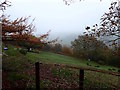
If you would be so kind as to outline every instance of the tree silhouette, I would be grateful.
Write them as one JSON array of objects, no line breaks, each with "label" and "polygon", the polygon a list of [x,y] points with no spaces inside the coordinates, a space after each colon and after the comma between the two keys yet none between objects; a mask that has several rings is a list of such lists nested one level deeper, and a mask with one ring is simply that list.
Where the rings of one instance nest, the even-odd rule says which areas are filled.
[{"label": "tree silhouette", "polygon": [[12,3],[6,0],[0,3],[0,10],[4,11],[5,9],[6,11],[6,7],[8,7],[12,5],[9,3]]},{"label": "tree silhouette", "polygon": [[108,40],[108,44],[110,42],[112,42],[112,45],[117,46],[118,46],[120,42],[119,43],[120,37],[120,7],[118,6],[118,2],[113,2],[109,8],[109,12],[104,14],[101,18],[101,21],[100,26],[99,28],[97,24],[93,25],[92,29],[88,26],[86,27],[86,31],[83,33],[90,36],[94,36],[99,38],[102,37],[106,36],[107,37],[114,37],[112,39]]},{"label": "tree silhouette", "polygon": [[116,43],[118,44],[118,42],[115,42],[119,40],[120,40],[120,8],[117,4],[117,2],[113,2],[112,4],[111,2],[111,5],[109,9],[109,12],[104,14],[101,19],[101,25],[99,29],[99,30],[104,37],[104,35],[109,36],[113,36],[116,37],[112,40],[110,42],[112,41],[114,46]]},{"label": "tree silhouette", "polygon": [[103,42],[98,40],[93,36],[91,36],[93,37],[84,35],[82,36],[78,36],[78,38],[71,42],[73,50],[74,55],[80,57],[90,59],[96,60],[93,58],[97,58],[95,57],[99,56],[99,52],[98,54],[99,51],[105,49],[103,50],[107,49],[107,47]]}]

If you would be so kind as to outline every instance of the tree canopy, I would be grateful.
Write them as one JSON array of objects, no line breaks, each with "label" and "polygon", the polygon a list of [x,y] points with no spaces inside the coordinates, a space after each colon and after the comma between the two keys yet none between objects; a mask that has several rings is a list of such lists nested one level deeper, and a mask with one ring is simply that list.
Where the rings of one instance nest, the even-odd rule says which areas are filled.
[{"label": "tree canopy", "polygon": [[80,57],[89,59],[88,58],[95,60],[95,58],[100,54],[98,53],[100,50],[107,49],[107,47],[103,42],[98,40],[94,37],[88,36],[82,35],[84,36],[78,36],[78,38],[71,42],[73,50],[74,55]]},{"label": "tree canopy", "polygon": [[[28,48],[29,50],[31,46],[32,47],[36,47],[36,46],[40,48],[41,46],[42,48],[45,44],[49,43],[53,43],[57,41],[57,39],[51,40],[52,41],[48,40],[48,37],[50,32],[49,30],[46,34],[40,35],[37,37],[34,35],[33,34],[34,30],[35,32],[35,26],[33,24],[34,18],[30,23],[29,19],[30,21],[30,16],[28,17],[24,17],[18,18],[14,20],[10,20],[10,15],[6,17],[7,16],[3,15],[0,18],[0,19],[2,23],[2,38],[3,42],[10,41],[18,42],[19,44],[24,46]],[[0,5],[0,10],[4,11],[6,8],[7,7],[12,5],[8,4],[11,2],[7,1],[3,1],[5,2],[1,2]]]},{"label": "tree canopy", "polygon": [[109,38],[110,37],[111,37],[113,38],[107,40],[109,41],[106,43],[112,42],[112,45],[117,46],[119,46],[120,42],[119,43],[120,37],[120,7],[118,6],[118,2],[113,2],[109,8],[109,12],[104,14],[101,18],[100,28],[96,23],[91,29],[88,25],[86,28],[86,32],[84,32],[85,35],[94,36],[99,38],[104,37],[105,37],[105,36]]},{"label": "tree canopy", "polygon": [[84,36],[78,36],[78,38],[71,42],[73,49],[83,51],[90,51],[95,50],[99,48],[106,48],[107,47],[102,41],[98,41],[95,37],[88,36],[82,35]]}]

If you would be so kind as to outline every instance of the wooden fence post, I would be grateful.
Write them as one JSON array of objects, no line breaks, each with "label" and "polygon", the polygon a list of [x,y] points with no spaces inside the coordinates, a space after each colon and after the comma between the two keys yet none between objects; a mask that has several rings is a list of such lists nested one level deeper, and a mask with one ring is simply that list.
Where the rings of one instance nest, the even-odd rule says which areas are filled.
[{"label": "wooden fence post", "polygon": [[84,70],[82,69],[80,69],[80,70],[79,74],[80,72],[79,77],[79,90],[83,90],[84,88],[83,89],[84,83]]},{"label": "wooden fence post", "polygon": [[40,90],[40,74],[39,69],[40,71],[39,62],[36,62],[35,64],[36,76],[36,90]]}]

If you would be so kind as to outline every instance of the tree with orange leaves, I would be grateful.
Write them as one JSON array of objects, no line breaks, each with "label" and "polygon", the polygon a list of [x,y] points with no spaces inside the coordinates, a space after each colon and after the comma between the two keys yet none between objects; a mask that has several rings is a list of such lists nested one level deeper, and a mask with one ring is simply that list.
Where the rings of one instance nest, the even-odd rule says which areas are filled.
[{"label": "tree with orange leaves", "polygon": [[27,40],[30,34],[31,36],[33,31],[34,31],[35,27],[35,25],[34,27],[32,23],[28,24],[27,23],[27,22],[29,18],[30,17],[25,18],[27,17],[23,18],[22,16],[19,20],[18,18],[12,21],[11,21],[8,16],[6,19],[5,15],[2,15],[2,40],[5,41],[10,41],[10,40],[14,41],[15,40],[20,40],[18,41],[23,40]]},{"label": "tree with orange leaves", "polygon": [[[30,47],[36,47],[36,46],[40,48],[42,48],[45,44],[49,43],[53,43],[57,41],[57,39],[50,41],[48,41],[49,32],[50,32],[50,31],[46,33],[46,34],[41,35],[38,37],[34,36],[33,33],[35,29],[35,26],[33,24],[34,18],[31,23],[27,23],[29,22],[29,18],[31,17],[24,17],[18,18],[14,20],[13,21],[8,18],[11,16],[5,17],[7,16],[3,15],[0,18],[0,19],[2,23],[2,41],[4,42],[8,41],[6,42],[10,41],[9,42],[11,41],[19,43],[17,44],[19,45],[23,45],[21,46],[27,47],[27,48],[29,52]],[[0,10],[4,11],[6,8],[7,7],[12,5],[8,4],[11,2],[5,0],[5,1],[0,3]]]},{"label": "tree with orange leaves", "polygon": [[45,34],[41,35],[38,37],[34,36],[33,33],[35,29],[35,25],[34,27],[33,22],[34,21],[33,19],[31,23],[27,23],[30,17],[27,17],[23,18],[23,17],[15,19],[16,20],[11,21],[9,18],[9,16],[7,17],[6,18],[3,14],[2,16],[2,38],[3,42],[9,41],[13,41],[18,43],[18,45],[23,45],[21,46],[27,47],[28,51],[29,51],[31,47],[36,48],[34,47],[41,48],[45,45],[45,44],[50,43],[56,42],[57,40],[57,39],[50,41],[48,40],[49,32],[51,31],[49,31]]}]

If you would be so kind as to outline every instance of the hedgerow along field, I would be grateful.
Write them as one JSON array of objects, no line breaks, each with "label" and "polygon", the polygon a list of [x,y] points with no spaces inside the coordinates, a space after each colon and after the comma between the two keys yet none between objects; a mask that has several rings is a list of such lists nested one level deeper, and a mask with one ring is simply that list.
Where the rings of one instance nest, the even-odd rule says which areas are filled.
[{"label": "hedgerow along field", "polygon": [[[47,87],[63,87],[70,88],[74,83],[74,86],[78,87],[78,85],[79,77],[78,79],[79,70],[70,69],[68,68],[64,68],[61,66],[60,65],[59,70],[51,65],[56,63],[62,65],[69,65],[79,67],[97,68],[98,69],[107,70],[116,71],[117,73],[118,68],[110,66],[100,65],[96,63],[89,61],[85,60],[81,60],[76,58],[71,57],[57,54],[49,52],[45,52],[41,51],[39,53],[35,53],[29,52],[25,55],[24,55],[20,53],[18,48],[11,46],[9,46],[7,51],[3,52],[5,53],[9,56],[3,56],[3,88],[10,87],[14,88],[15,87],[31,88],[35,88],[35,68],[34,63],[38,61],[44,63],[44,66],[42,66],[42,70],[41,73],[44,73],[42,77],[41,76],[40,86],[44,88]],[[90,84],[90,83],[95,87],[101,86],[102,87],[107,87],[111,85],[114,86],[116,86],[118,82],[118,77],[107,74],[100,73],[88,71],[85,71],[85,75],[84,86],[88,88],[89,88]],[[57,84],[54,80],[59,81]],[[92,66],[88,66],[87,64],[88,63]],[[95,67],[98,66],[100,67]],[[47,67],[46,65],[47,63]],[[49,66],[49,69],[48,68]],[[50,69],[50,72],[49,70]],[[48,74],[47,72],[48,71]],[[49,77],[46,77],[47,76]],[[62,83],[64,84],[61,84]],[[63,86],[64,85],[66,86]]]}]

